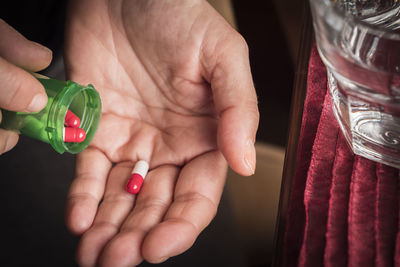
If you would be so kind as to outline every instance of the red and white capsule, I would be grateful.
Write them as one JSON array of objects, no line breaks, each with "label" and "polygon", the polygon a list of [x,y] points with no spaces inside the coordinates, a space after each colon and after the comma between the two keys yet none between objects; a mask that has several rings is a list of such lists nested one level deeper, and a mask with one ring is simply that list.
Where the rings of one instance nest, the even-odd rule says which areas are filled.
[{"label": "red and white capsule", "polygon": [[126,186],[127,193],[128,192],[132,194],[137,194],[140,190],[149,169],[149,165],[146,161],[142,160],[141,160],[136,163],[131,176]]},{"label": "red and white capsule", "polygon": [[83,129],[79,128],[68,127],[64,127],[63,130],[63,138],[64,142],[69,142],[80,143],[84,141],[86,137],[86,133]]},{"label": "red and white capsule", "polygon": [[74,114],[73,112],[68,109],[65,117],[64,124],[66,127],[70,127],[77,128],[80,126],[80,121],[79,117]]}]

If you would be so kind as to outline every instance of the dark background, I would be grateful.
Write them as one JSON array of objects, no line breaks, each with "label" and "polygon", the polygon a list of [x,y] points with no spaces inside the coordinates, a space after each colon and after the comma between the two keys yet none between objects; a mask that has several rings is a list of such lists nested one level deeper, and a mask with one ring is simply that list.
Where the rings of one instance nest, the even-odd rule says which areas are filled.
[{"label": "dark background", "polygon": [[[67,232],[64,222],[64,206],[68,187],[73,177],[75,156],[67,154],[59,155],[48,145],[21,136],[20,141],[14,149],[0,157],[0,214],[2,249],[0,253],[0,266],[75,266],[74,254],[78,239]],[[287,133],[293,75],[294,57],[290,50],[290,45],[297,45],[289,42],[282,17],[282,9],[271,1],[237,1],[233,1],[238,29],[248,42],[254,81],[259,99],[260,125],[257,140],[281,146],[285,145]],[[13,1],[0,9],[0,17],[19,31],[29,39],[43,44],[53,50],[54,61],[46,73],[62,79],[62,50],[65,1],[49,1],[28,1]],[[239,241],[227,199],[223,196],[217,216],[206,230],[201,234],[193,247],[185,253],[169,260],[160,266],[248,266],[238,246]],[[145,263],[140,266],[149,265]]]}]

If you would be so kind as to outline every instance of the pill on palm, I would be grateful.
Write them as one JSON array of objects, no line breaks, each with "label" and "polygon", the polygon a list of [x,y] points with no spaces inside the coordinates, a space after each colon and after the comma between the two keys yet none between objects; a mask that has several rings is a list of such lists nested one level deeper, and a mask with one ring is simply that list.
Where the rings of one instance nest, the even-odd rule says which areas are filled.
[{"label": "pill on palm", "polygon": [[63,132],[63,136],[64,142],[69,142],[80,143],[84,141],[86,137],[86,133],[83,129],[79,128],[69,127],[64,127]]},{"label": "pill on palm", "polygon": [[80,126],[80,121],[79,117],[75,115],[72,111],[68,110],[65,117],[64,124],[65,126],[70,127],[74,127],[76,128]]},{"label": "pill on palm", "polygon": [[126,187],[127,192],[132,193],[130,194],[135,194],[139,193],[149,168],[149,166],[147,162],[143,160],[141,160],[136,163]]}]

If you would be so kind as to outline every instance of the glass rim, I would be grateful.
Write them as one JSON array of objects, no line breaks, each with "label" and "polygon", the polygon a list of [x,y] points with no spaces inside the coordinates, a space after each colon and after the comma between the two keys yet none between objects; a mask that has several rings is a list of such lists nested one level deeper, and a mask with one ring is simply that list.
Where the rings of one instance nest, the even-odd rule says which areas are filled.
[{"label": "glass rim", "polygon": [[348,15],[331,0],[310,0],[311,3],[315,2],[319,2],[324,4],[328,12],[331,11],[333,12],[345,22],[350,22],[356,24],[359,28],[363,28],[371,33],[380,37],[381,38],[386,38],[396,40],[400,40],[400,30],[399,32],[372,24],[366,22],[352,15]]}]

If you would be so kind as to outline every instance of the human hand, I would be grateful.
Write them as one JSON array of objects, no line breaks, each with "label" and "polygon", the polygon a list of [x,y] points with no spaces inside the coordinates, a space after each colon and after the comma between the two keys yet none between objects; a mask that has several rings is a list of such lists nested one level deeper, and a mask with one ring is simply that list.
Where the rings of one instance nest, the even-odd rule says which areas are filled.
[{"label": "human hand", "polygon": [[[185,1],[181,0],[159,1],[121,0],[105,1],[76,1],[71,2],[65,56],[69,78],[80,83],[93,83],[100,93],[103,104],[103,114],[97,134],[88,149],[78,155],[75,178],[71,186],[67,201],[66,216],[67,225],[73,233],[83,234],[77,252],[77,262],[83,266],[130,266],[138,264],[144,259],[154,263],[161,262],[188,249],[202,230],[206,227],[215,215],[225,182],[226,170],[226,160],[235,171],[243,175],[252,175],[255,167],[254,141],[258,123],[257,101],[249,66],[247,47],[244,41],[206,1]],[[150,171],[138,196],[133,196],[124,191],[135,162],[141,159],[150,162]]]},{"label": "human hand", "polygon": [[[34,72],[39,71],[45,68],[50,64],[52,57],[52,52],[47,48],[37,43],[28,40],[5,22],[4,20],[0,19],[0,89],[0,108],[12,111],[27,112],[37,112],[44,108],[47,102],[47,96],[43,87],[28,71]],[[0,129],[0,154],[7,152],[15,146],[18,140],[18,133],[4,129]],[[1,110],[0,112],[0,123],[1,121]]]}]

